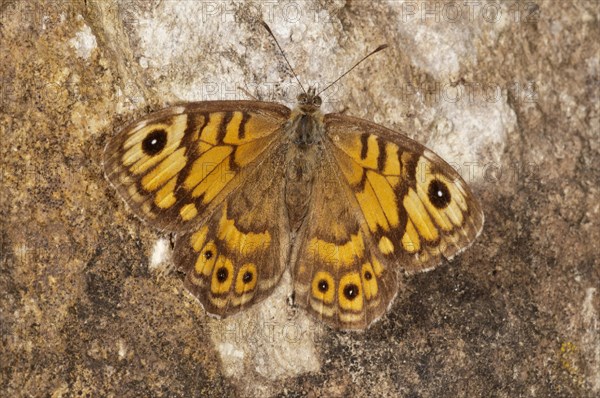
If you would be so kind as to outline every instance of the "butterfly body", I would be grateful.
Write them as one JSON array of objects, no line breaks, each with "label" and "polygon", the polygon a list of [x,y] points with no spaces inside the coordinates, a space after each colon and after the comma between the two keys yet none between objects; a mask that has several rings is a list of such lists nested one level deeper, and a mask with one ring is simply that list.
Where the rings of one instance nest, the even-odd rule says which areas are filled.
[{"label": "butterfly body", "polygon": [[283,133],[289,138],[282,146],[286,152],[285,175],[285,203],[291,232],[294,236],[298,233],[311,206],[312,192],[316,168],[322,159],[324,129],[323,124],[323,115],[313,103],[318,97],[312,96],[303,97],[304,105],[297,108],[292,114],[286,128],[289,132]]},{"label": "butterfly body", "polygon": [[127,127],[107,144],[104,161],[107,178],[139,217],[158,228],[178,233],[173,255],[177,267],[186,274],[185,285],[200,301],[208,313],[224,317],[240,311],[268,296],[277,285],[286,269],[291,273],[296,303],[333,327],[344,329],[364,329],[384,314],[399,289],[399,271],[414,272],[433,268],[444,258],[450,258],[468,246],[480,232],[483,224],[483,213],[467,185],[447,163],[418,143],[402,135],[370,122],[337,114],[321,114],[321,99],[311,90],[300,96],[297,108],[292,111],[282,105],[256,101],[216,101],[187,104],[155,113]]}]

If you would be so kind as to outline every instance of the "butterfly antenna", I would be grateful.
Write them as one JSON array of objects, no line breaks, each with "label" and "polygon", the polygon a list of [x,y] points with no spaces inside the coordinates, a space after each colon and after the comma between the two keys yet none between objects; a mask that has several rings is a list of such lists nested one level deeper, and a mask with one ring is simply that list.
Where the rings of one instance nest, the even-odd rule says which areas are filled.
[{"label": "butterfly antenna", "polygon": [[275,36],[266,22],[262,21],[261,22],[263,26],[268,32],[274,40],[276,44],[284,58],[290,69],[295,78],[299,84],[303,92],[306,93],[306,91],[300,81],[289,61],[287,58],[285,53],[280,45],[277,40]]},{"label": "butterfly antenna", "polygon": [[353,66],[343,74],[334,81],[327,86],[322,90],[317,93],[317,95],[319,95],[340,80],[349,73],[360,64],[369,57],[378,52],[388,47],[387,43],[379,46],[374,50],[365,56],[360,60]]}]

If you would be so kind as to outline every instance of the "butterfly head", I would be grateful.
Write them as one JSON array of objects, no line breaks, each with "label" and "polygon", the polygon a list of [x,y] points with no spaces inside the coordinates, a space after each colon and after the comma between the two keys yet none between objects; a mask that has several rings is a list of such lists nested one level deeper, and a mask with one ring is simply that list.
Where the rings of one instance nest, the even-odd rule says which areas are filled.
[{"label": "butterfly head", "polygon": [[298,95],[297,99],[299,108],[304,114],[312,114],[316,112],[320,107],[322,103],[321,97],[315,93],[315,87],[309,87],[308,92],[304,92]]}]

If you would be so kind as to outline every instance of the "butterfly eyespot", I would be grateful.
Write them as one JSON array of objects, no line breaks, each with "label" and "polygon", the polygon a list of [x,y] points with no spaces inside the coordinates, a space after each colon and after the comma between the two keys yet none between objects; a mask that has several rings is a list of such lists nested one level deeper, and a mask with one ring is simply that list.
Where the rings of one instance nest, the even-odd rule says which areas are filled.
[{"label": "butterfly eyespot", "polygon": [[255,287],[257,283],[257,269],[255,264],[251,263],[247,263],[240,268],[237,274],[235,285],[235,293],[239,295],[243,295],[247,293],[252,291]]},{"label": "butterfly eyespot", "polygon": [[449,204],[451,200],[451,195],[446,184],[436,178],[430,182],[428,189],[428,196],[430,201],[436,208],[441,209],[445,208]]},{"label": "butterfly eyespot", "polygon": [[[212,274],[215,265],[217,252],[216,247],[213,241],[210,241],[203,247],[198,256],[195,265],[195,270],[198,274],[202,274],[208,276]],[[197,246],[198,242],[194,241],[192,244],[192,247]]]},{"label": "butterfly eyespot", "polygon": [[346,299],[351,300],[355,299],[358,296],[359,292],[359,287],[352,283],[345,286],[343,292]]},{"label": "butterfly eyespot", "polygon": [[163,150],[166,145],[167,141],[167,132],[163,129],[159,129],[153,131],[146,136],[142,142],[142,148],[145,154],[149,156],[153,156],[159,153]]},{"label": "butterfly eyespot", "polygon": [[312,287],[312,296],[316,299],[324,303],[329,305],[333,303],[335,299],[335,282],[332,275],[328,272],[324,271],[318,271],[315,275],[311,283]]},{"label": "butterfly eyespot", "polygon": [[228,278],[229,273],[227,269],[225,267],[221,267],[216,271],[216,275],[217,279],[220,283],[224,283]]},{"label": "butterfly eyespot", "polygon": [[371,263],[364,263],[362,273],[363,279],[362,277],[363,294],[367,300],[372,300],[378,295],[379,287],[377,280],[375,277],[375,272],[376,272]]},{"label": "butterfly eyespot", "polygon": [[323,279],[321,279],[318,283],[318,289],[323,293],[327,292],[328,288],[329,290],[329,285],[327,281]]}]

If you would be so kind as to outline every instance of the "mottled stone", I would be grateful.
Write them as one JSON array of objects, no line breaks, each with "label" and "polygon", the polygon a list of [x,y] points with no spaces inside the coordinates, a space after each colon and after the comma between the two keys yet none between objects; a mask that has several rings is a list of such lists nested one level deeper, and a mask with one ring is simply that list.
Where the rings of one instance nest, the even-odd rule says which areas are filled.
[{"label": "mottled stone", "polygon": [[[0,208],[0,396],[247,396],[592,397],[600,394],[600,263],[598,259],[600,155],[599,6],[596,1],[475,2],[371,1],[257,2],[127,0],[113,1],[37,1],[0,1],[0,153],[2,198]],[[333,332],[288,304],[289,277],[271,298],[251,310],[223,321],[209,318],[171,269],[169,238],[137,220],[105,180],[100,157],[106,141],[125,123],[148,112],[180,101],[247,98],[245,91],[260,98],[293,105],[298,86],[272,41],[257,21],[260,15],[269,23],[303,84],[324,87],[376,46],[385,42],[391,47],[365,62],[326,93],[323,108],[373,120],[423,142],[461,169],[482,201],[487,220],[482,235],[468,251],[434,271],[403,278],[401,290],[388,314],[365,333]]]}]

